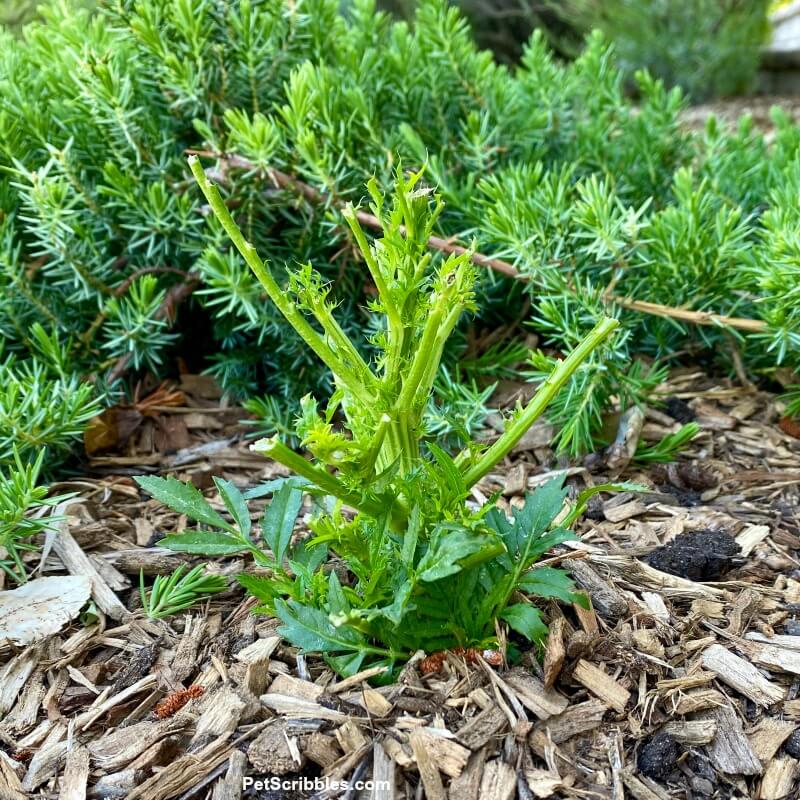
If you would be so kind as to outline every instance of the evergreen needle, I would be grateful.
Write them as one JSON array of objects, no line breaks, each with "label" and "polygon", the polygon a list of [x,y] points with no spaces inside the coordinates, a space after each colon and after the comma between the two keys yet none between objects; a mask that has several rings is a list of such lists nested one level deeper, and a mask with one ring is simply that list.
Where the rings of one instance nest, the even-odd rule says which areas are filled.
[{"label": "evergreen needle", "polygon": [[150,591],[146,591],[143,572],[140,571],[140,596],[145,614],[152,619],[159,619],[170,616],[187,609],[226,589],[227,581],[223,576],[205,574],[205,565],[198,565],[184,575],[186,566],[182,564],[168,576],[156,576]]}]

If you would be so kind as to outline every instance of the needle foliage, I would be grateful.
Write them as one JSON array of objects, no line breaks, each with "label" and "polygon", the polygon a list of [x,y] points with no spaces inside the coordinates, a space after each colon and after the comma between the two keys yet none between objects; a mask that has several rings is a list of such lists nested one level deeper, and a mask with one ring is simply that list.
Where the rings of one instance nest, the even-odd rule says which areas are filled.
[{"label": "needle foliage", "polygon": [[40,483],[40,479],[46,451],[42,448],[33,463],[26,463],[15,448],[12,453],[13,459],[11,466],[0,468],[0,568],[13,582],[20,583],[26,582],[28,575],[24,560],[25,553],[36,552],[39,548],[36,537],[50,529],[61,519],[54,516],[46,510],[66,499],[67,495],[48,497],[48,488]]},{"label": "needle foliage", "polygon": [[144,612],[150,619],[159,619],[179,613],[227,589],[227,582],[223,576],[206,574],[203,565],[199,565],[186,572],[186,565],[180,565],[170,576],[157,576],[149,591],[145,589],[144,576],[140,572],[140,595]]},{"label": "needle foliage", "polygon": [[[592,448],[607,405],[643,402],[658,374],[634,362],[639,353],[664,363],[680,354],[714,353],[725,369],[735,346],[746,369],[756,376],[800,364],[798,129],[779,111],[769,142],[746,119],[732,132],[712,120],[704,131],[691,133],[679,121],[685,98],[644,72],[635,74],[638,98],[634,109],[613,51],[600,34],[590,34],[582,54],[568,65],[555,60],[542,34],[533,34],[517,67],[501,66],[477,47],[464,17],[442,0],[421,0],[411,22],[398,22],[361,0],[341,11],[336,0],[206,2],[202,0],[105,0],[93,15],[64,0],[50,6],[17,37],[0,32],[0,329],[18,366],[32,357],[32,325],[38,323],[68,348],[69,375],[97,374],[96,395],[110,392],[104,381],[122,358],[131,370],[170,371],[180,351],[217,376],[231,396],[261,400],[265,429],[282,430],[308,390],[335,385],[327,363],[316,359],[236,255],[225,249],[221,225],[206,225],[207,204],[192,191],[184,154],[192,148],[230,156],[219,160],[215,180],[248,240],[276,264],[315,263],[337,309],[337,322],[365,359],[373,357],[375,328],[365,300],[375,291],[341,207],[361,201],[368,179],[389,191],[398,159],[409,168],[427,165],[425,180],[447,203],[432,233],[474,242],[481,251],[513,262],[529,281],[525,286],[482,270],[475,285],[476,326],[506,324],[530,304],[524,319],[539,335],[544,355],[534,354],[533,377],[546,373],[552,352],[567,352],[605,316],[618,317],[626,334],[614,340],[614,359],[589,361],[571,380],[572,388],[552,414],[567,430],[556,443],[571,455]],[[642,314],[616,301],[627,298],[694,311],[750,318],[764,324],[744,331]],[[196,275],[200,285],[179,308],[171,292]],[[302,180],[323,198],[315,201],[270,170]],[[64,429],[67,442],[80,417],[68,412]],[[52,397],[44,378],[36,378],[40,396]],[[192,348],[201,324],[205,353]],[[445,406],[457,397],[449,389],[440,398]]]}]

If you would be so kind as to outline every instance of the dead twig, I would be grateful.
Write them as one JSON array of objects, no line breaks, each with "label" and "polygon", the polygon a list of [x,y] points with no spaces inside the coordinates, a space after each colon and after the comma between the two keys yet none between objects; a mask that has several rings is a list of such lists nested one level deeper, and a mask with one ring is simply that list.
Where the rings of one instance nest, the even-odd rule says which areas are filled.
[{"label": "dead twig", "polygon": [[[164,266],[151,266],[141,268],[135,271],[130,275],[118,286],[113,290],[113,296],[117,298],[122,297],[130,287],[138,278],[148,274],[161,274],[166,273],[178,275],[183,278],[185,282],[190,279],[190,275],[184,270],[172,267]],[[103,308],[96,316],[89,327],[79,338],[84,346],[88,346],[97,330],[107,318],[107,312]]]}]

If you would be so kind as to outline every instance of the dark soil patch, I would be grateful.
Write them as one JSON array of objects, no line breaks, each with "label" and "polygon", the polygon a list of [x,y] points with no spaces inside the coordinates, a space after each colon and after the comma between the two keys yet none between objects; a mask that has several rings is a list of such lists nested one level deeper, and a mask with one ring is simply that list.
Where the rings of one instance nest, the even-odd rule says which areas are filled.
[{"label": "dark soil patch", "polygon": [[651,566],[663,572],[697,581],[717,581],[735,565],[734,558],[740,551],[740,547],[732,536],[724,531],[701,530],[681,534],[672,541],[650,552],[644,560]]},{"label": "dark soil patch", "polygon": [[696,414],[685,400],[675,397],[669,397],[665,404],[664,411],[675,420],[684,424],[696,420]]},{"label": "dark soil patch", "polygon": [[638,759],[638,768],[641,773],[655,780],[663,782],[674,769],[681,752],[681,747],[673,737],[666,733],[660,733],[649,739],[640,752]]}]

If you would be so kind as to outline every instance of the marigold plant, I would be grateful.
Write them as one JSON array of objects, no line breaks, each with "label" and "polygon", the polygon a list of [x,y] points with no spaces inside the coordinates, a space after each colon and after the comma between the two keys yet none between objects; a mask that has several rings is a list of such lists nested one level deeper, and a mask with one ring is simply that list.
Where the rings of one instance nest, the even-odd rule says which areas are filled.
[{"label": "marigold plant", "polygon": [[[254,449],[290,468],[296,477],[261,491],[275,490],[260,530],[267,552],[253,542],[247,500],[229,481],[216,482],[233,524],[214,511],[195,488],[172,479],[139,478],[144,489],[210,528],[165,538],[164,545],[189,552],[229,554],[248,550],[269,573],[266,577],[241,576],[243,585],[262,601],[261,609],[282,619],[282,635],[304,650],[322,652],[338,672],[350,675],[368,663],[391,665],[420,649],[432,652],[449,647],[496,647],[498,619],[530,641],[541,643],[547,630],[530,595],[580,601],[568,576],[560,569],[533,566],[543,553],[572,536],[558,521],[567,492],[558,478],[535,490],[510,520],[491,501],[481,507],[469,501],[471,488],[505,458],[582,362],[618,327],[615,319],[604,319],[544,380],[534,397],[506,420],[505,431],[491,446],[472,442],[453,455],[428,436],[423,421],[446,342],[462,315],[474,307],[471,253],[454,254],[435,263],[427,244],[443,203],[422,186],[422,174],[397,172],[393,200],[387,204],[374,181],[368,185],[374,214],[381,222],[382,236],[370,243],[352,206],[344,213],[378,293],[369,310],[381,320],[371,343],[377,357],[368,360],[337,323],[327,285],[309,264],[290,272],[286,289],[244,236],[196,158],[191,160],[191,169],[218,221],[285,319],[334,376],[335,390],[323,407],[310,395],[303,398],[295,432],[309,459],[273,436],[256,442]],[[292,538],[304,491],[317,498],[320,510],[309,522],[310,537]]]}]

